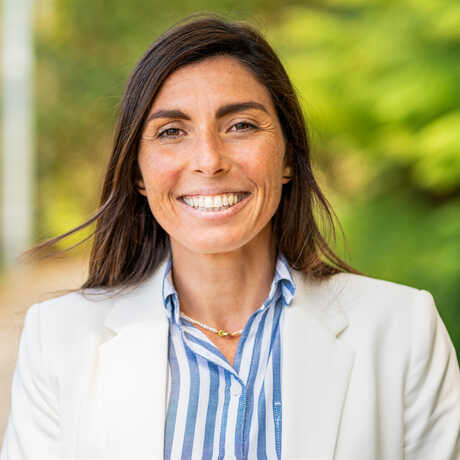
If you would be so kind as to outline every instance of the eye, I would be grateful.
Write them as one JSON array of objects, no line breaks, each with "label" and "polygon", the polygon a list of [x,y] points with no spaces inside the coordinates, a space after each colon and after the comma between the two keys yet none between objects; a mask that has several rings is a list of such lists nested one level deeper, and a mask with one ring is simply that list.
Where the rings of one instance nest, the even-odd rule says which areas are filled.
[{"label": "eye", "polygon": [[247,122],[238,122],[231,126],[230,131],[247,131],[255,129],[257,129],[257,128],[254,124]]},{"label": "eye", "polygon": [[157,138],[174,138],[179,136],[182,130],[178,128],[173,128],[171,127],[161,131],[157,134]]}]

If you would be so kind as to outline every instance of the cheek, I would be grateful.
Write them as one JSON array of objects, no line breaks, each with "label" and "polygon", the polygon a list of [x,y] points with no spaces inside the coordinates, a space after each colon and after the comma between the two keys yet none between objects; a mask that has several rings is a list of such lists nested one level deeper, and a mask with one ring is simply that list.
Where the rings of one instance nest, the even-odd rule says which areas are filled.
[{"label": "cheek", "polygon": [[276,155],[269,155],[266,154],[258,156],[257,160],[247,165],[250,176],[260,185],[266,188],[266,192],[269,193],[273,192],[277,193],[279,188],[281,187],[282,173],[282,160]]},{"label": "cheek", "polygon": [[256,155],[252,156],[252,161],[250,161],[248,165],[254,173],[265,182],[273,186],[276,183],[281,180],[283,172],[282,170],[284,159],[284,144],[281,140],[275,139],[271,139],[259,146]]},{"label": "cheek", "polygon": [[[171,193],[178,180],[179,174],[179,168],[168,159],[163,156],[158,156],[151,155],[140,160],[140,166],[147,194],[152,195]],[[151,196],[152,199],[160,198],[160,196]]]}]

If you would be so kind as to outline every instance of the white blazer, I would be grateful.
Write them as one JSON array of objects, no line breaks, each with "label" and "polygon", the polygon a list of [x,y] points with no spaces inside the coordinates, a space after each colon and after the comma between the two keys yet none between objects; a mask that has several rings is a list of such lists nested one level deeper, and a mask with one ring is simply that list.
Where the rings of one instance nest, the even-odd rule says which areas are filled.
[{"label": "white blazer", "polygon": [[[283,426],[282,459],[336,460],[460,460],[460,373],[454,348],[429,293],[397,284],[349,274],[339,274],[324,282],[304,281],[299,272],[293,272],[297,289],[293,303],[285,310],[282,349]],[[162,265],[148,282],[124,295],[100,296],[97,300],[74,293],[33,306],[27,311],[12,388],[11,411],[0,456],[0,460],[59,459],[162,459],[166,403],[168,323],[162,307]]]}]

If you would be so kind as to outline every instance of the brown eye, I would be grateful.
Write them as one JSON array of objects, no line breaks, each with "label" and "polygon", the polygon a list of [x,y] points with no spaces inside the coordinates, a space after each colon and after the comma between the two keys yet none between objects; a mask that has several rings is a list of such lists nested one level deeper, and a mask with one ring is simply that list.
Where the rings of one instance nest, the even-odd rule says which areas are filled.
[{"label": "brown eye", "polygon": [[180,134],[178,133],[183,130],[181,130],[177,128],[168,128],[158,133],[157,137],[160,138],[176,137]]},{"label": "brown eye", "polygon": [[257,128],[256,126],[250,123],[246,122],[237,122],[239,123],[235,123],[230,129],[232,131],[246,131]]}]

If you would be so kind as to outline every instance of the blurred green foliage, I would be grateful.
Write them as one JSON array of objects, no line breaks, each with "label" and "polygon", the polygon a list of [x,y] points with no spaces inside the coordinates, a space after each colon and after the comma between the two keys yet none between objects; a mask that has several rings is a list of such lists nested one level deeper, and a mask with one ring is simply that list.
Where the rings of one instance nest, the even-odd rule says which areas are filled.
[{"label": "blurred green foliage", "polygon": [[460,3],[453,1],[365,1],[333,0],[284,9],[277,26],[270,30],[269,37],[278,49],[295,85],[302,96],[306,115],[310,122],[315,149],[314,159],[321,172],[321,178],[343,224],[354,266],[368,275],[424,288],[432,292],[456,346],[460,351],[460,152]]},{"label": "blurred green foliage", "polygon": [[110,153],[112,131],[124,84],[135,63],[158,34],[177,20],[195,11],[215,11],[234,19],[244,19],[260,28],[278,51],[300,95],[310,127],[314,150],[313,157],[319,178],[344,227],[353,265],[366,274],[426,289],[432,292],[456,346],[460,350],[460,93],[460,3],[456,0],[337,0],[290,2],[279,0],[249,0],[245,2],[208,0],[193,1],[169,0],[167,7],[144,0],[126,1],[81,0],[77,2],[41,0],[37,7],[37,130],[39,177],[37,216],[37,239],[58,234],[82,223],[96,208],[103,171]]}]

